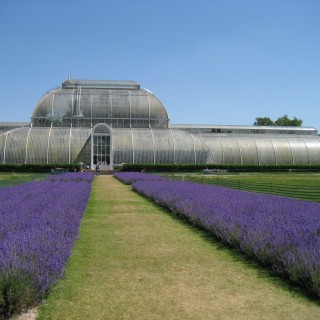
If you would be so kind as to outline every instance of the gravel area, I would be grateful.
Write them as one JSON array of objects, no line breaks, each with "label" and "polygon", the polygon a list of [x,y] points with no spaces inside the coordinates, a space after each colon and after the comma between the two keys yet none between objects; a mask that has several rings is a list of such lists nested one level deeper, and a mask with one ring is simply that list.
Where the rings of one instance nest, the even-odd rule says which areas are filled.
[{"label": "gravel area", "polygon": [[33,307],[35,308],[30,309],[27,311],[18,315],[11,317],[11,320],[35,320],[37,316],[38,312],[37,311],[37,307]]}]

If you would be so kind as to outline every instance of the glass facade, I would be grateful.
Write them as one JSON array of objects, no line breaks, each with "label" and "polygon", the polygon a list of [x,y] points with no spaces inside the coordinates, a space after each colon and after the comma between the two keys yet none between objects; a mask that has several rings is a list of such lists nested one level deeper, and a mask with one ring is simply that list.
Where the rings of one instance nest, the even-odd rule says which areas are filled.
[{"label": "glass facade", "polygon": [[108,125],[102,124],[98,124],[93,129],[91,145],[92,163],[95,164],[99,163],[103,166],[107,167],[111,164],[112,160],[111,149],[111,135],[110,128]]},{"label": "glass facade", "polygon": [[90,136],[91,130],[83,128],[80,130],[76,128],[42,128],[31,127],[12,130],[0,135],[0,163],[32,164],[63,163],[72,163],[76,160],[84,145]]},{"label": "glass facade", "polygon": [[238,126],[190,125],[169,125],[169,118],[166,110],[158,98],[148,90],[142,89],[138,83],[130,81],[74,80],[68,79],[60,87],[47,92],[40,100],[33,113],[31,123],[0,123],[0,163],[38,164],[45,163],[65,163],[82,162],[93,166],[98,162],[110,170],[114,164],[131,163],[174,164],[207,164],[211,163],[224,164],[294,164],[320,164],[320,139],[315,128],[294,128]]},{"label": "glass facade", "polygon": [[277,136],[273,135],[241,135],[223,136],[208,134],[198,134],[210,149],[214,156],[216,163],[227,164],[255,164],[264,165],[268,164],[283,165],[299,165],[297,164],[313,165],[320,164],[320,137],[307,135],[281,135]]},{"label": "glass facade", "polygon": [[112,136],[113,140],[112,147],[115,164],[128,163],[141,163],[162,164],[197,163],[203,163],[212,162],[212,158],[209,148],[196,137],[191,134],[179,130],[161,129],[151,129],[112,129]]},{"label": "glass facade", "polygon": [[33,112],[32,121],[32,126],[37,127],[92,127],[99,123],[105,123],[116,128],[168,128],[169,119],[166,110],[158,99],[151,93],[143,89],[134,91],[125,89],[104,89],[106,88],[95,89],[83,87],[72,88],[65,89],[61,88],[50,91],[43,96]]}]

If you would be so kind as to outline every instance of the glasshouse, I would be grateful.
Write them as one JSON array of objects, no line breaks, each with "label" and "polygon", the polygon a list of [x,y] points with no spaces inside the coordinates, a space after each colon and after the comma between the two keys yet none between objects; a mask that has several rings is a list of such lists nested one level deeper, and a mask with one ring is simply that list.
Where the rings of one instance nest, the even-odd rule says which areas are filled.
[{"label": "glasshouse", "polygon": [[124,163],[175,164],[237,164],[320,165],[320,138],[316,129],[303,127],[200,125],[191,125],[171,124],[166,109],[158,98],[150,91],[141,87],[139,83],[131,81],[89,80],[75,80],[68,78],[62,85],[47,92],[40,99],[33,112],[30,122],[23,123],[19,122],[0,122],[0,163],[31,164],[71,163],[80,162],[93,168],[96,163],[100,163],[103,169],[112,169],[114,165],[120,165]]}]

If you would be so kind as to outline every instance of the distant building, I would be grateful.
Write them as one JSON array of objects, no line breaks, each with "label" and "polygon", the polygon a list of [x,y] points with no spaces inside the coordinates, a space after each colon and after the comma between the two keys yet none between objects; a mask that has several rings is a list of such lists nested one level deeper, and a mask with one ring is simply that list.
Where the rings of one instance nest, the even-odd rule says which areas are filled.
[{"label": "distant building", "polygon": [[157,97],[149,91],[140,87],[140,83],[129,81],[67,80],[59,87],[45,93],[35,108],[30,123],[0,123],[0,163],[36,164],[81,162],[92,167],[99,161],[103,168],[113,168],[114,164],[131,163],[174,164],[288,164],[303,164],[307,165],[320,164],[320,138],[315,128],[205,125],[179,125],[170,124],[166,109]]}]

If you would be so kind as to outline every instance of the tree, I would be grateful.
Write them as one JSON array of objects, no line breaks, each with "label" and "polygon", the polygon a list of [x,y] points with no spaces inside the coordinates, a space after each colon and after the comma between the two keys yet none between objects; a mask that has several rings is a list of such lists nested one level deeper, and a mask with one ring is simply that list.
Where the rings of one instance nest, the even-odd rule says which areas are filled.
[{"label": "tree", "polygon": [[274,124],[274,122],[268,117],[257,117],[255,120],[254,125],[257,126],[273,126]]},{"label": "tree", "polygon": [[278,118],[275,122],[271,119],[268,117],[257,117],[255,120],[254,125],[257,126],[288,126],[301,127],[303,122],[302,120],[295,117],[292,119],[289,118],[288,115],[284,115],[284,116]]},{"label": "tree", "polygon": [[275,122],[274,124],[277,126],[292,126],[301,127],[303,122],[301,119],[298,119],[295,117],[292,119],[289,118],[288,115],[284,115],[283,117],[279,117]]}]

